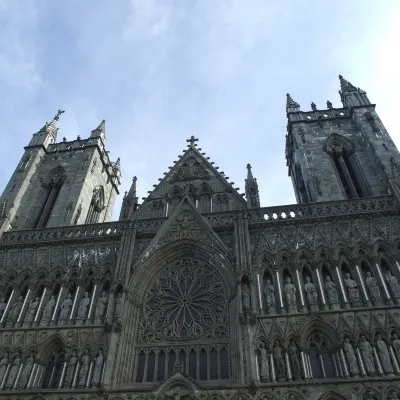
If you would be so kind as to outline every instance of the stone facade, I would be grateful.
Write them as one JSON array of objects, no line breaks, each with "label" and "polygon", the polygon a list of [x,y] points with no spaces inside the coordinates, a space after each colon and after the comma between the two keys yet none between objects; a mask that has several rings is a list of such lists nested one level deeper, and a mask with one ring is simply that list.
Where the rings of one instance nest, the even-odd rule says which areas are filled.
[{"label": "stone facade", "polygon": [[195,137],[188,139],[188,148],[140,204],[136,195],[136,176],[123,201],[119,222],[109,221],[120,178],[120,162],[110,163],[105,147],[105,122],[83,140],[56,142],[58,113],[52,122],[36,133],[1,198],[0,247],[0,399],[110,399],[333,400],[399,399],[400,393],[400,179],[400,156],[365,93],[340,77],[343,108],[318,110],[313,102],[311,112],[304,112],[288,94],[287,101],[288,127],[286,157],[299,204],[262,208],[256,181],[249,163],[243,196],[197,146]]}]

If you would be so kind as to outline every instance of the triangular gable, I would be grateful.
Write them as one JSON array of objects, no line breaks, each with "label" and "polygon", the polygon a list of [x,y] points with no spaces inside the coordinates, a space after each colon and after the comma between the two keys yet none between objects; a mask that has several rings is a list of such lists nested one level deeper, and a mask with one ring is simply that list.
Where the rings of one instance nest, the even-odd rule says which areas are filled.
[{"label": "triangular gable", "polygon": [[190,195],[190,191],[195,187],[198,195],[202,185],[211,187],[213,193],[220,194],[227,193],[231,198],[231,204],[233,209],[238,209],[245,208],[247,204],[245,200],[232,185],[223,174],[218,171],[199,151],[192,143],[180,158],[165,175],[144,200],[140,206],[138,212],[138,216],[142,218],[147,216],[150,203],[154,200],[165,199],[172,190],[177,186],[186,195]]},{"label": "triangular gable", "polygon": [[153,392],[158,396],[163,395],[168,395],[168,393],[172,397],[177,394],[183,395],[187,394],[191,394],[203,389],[198,383],[185,373],[176,369],[169,377],[159,384]]},{"label": "triangular gable", "polygon": [[223,242],[213,230],[206,219],[201,216],[189,199],[185,197],[171,216],[162,226],[156,235],[147,247],[143,254],[142,261],[149,257],[151,253],[158,249],[165,244],[184,239],[190,239],[207,242],[221,253],[226,256],[228,255],[228,251]]}]

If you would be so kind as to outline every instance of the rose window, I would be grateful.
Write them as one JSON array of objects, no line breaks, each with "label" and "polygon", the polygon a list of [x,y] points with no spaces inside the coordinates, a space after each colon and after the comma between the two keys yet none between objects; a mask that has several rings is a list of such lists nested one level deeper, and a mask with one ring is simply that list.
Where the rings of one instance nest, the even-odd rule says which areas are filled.
[{"label": "rose window", "polygon": [[195,260],[185,259],[178,264],[164,269],[161,276],[153,283],[147,293],[144,309],[149,325],[157,334],[170,339],[185,339],[199,337],[224,322],[226,317],[226,303],[224,289],[220,278],[213,273],[210,267],[198,264]]}]

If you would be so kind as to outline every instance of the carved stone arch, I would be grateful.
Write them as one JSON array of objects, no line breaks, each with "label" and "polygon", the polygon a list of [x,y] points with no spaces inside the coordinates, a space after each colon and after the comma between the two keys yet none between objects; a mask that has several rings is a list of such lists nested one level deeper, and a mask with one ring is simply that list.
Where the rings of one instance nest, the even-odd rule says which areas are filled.
[{"label": "carved stone arch", "polygon": [[65,180],[67,175],[65,170],[62,166],[58,166],[49,171],[49,172],[46,177],[42,182],[42,185],[47,188],[48,187],[61,187]]},{"label": "carved stone arch", "polygon": [[302,247],[295,252],[294,259],[295,264],[299,265],[300,264],[306,260],[311,264],[314,257],[314,252],[307,248],[304,248]]},{"label": "carved stone arch", "polygon": [[394,392],[399,395],[400,395],[400,387],[395,385],[392,383],[386,387],[384,394],[385,392],[385,394],[383,397],[383,399],[387,399],[387,400],[391,399],[390,395]]},{"label": "carved stone arch", "polygon": [[23,361],[27,359],[30,355],[32,353],[33,353],[35,357],[38,352],[38,345],[34,344],[36,345],[31,345],[27,347],[24,351],[23,356],[21,359]]},{"label": "carved stone arch", "polygon": [[48,359],[51,352],[57,348],[60,348],[65,349],[68,345],[68,344],[64,336],[57,332],[44,341],[38,348],[37,354],[37,358],[38,358],[43,362],[47,359]]},{"label": "carved stone arch", "polygon": [[286,345],[285,337],[282,334],[275,332],[274,332],[270,339],[270,348],[273,349],[276,343],[279,343],[283,349]]},{"label": "carved stone arch", "polygon": [[332,326],[325,322],[320,319],[313,319],[305,324],[300,334],[300,347],[307,348],[308,340],[314,333],[318,333],[325,337],[330,341],[330,345],[334,348],[339,348],[340,344],[340,338],[338,337],[338,333]]},{"label": "carved stone arch", "polygon": [[258,336],[256,342],[256,349],[258,349],[260,344],[263,343],[264,343],[267,349],[271,350],[272,346],[271,347],[272,343],[268,337],[263,333]]},{"label": "carved stone arch", "polygon": [[366,340],[372,344],[373,336],[371,336],[371,331],[368,330],[364,328],[362,328],[355,332],[355,342],[356,344],[360,343],[361,339],[361,336],[365,336]]},{"label": "carved stone arch", "polygon": [[59,265],[58,265],[52,269],[49,275],[49,280],[52,282],[59,280],[61,284],[61,279],[62,281],[64,274],[65,276],[65,270],[63,266]]},{"label": "carved stone arch", "polygon": [[325,151],[331,155],[346,152],[350,155],[350,154],[354,153],[355,148],[355,144],[342,135],[336,133],[332,133],[327,139],[324,145],[324,151]]},{"label": "carved stone arch", "polygon": [[377,397],[375,398],[381,399],[382,397],[382,393],[376,387],[369,385],[362,387],[362,389],[360,395],[360,399],[363,400],[370,400],[371,398],[371,397],[369,393],[370,392]]},{"label": "carved stone arch", "polygon": [[371,337],[374,344],[375,344],[377,335],[380,334],[382,338],[385,342],[387,344],[389,344],[390,340],[390,337],[387,336],[390,334],[390,331],[386,331],[385,329],[378,327],[376,327],[371,330]]},{"label": "carved stone arch", "polygon": [[340,261],[344,260],[348,262],[353,258],[354,258],[354,255],[351,248],[350,247],[341,245],[335,249],[335,259]]},{"label": "carved stone arch", "polygon": [[[39,394],[38,395],[34,395],[31,400],[46,400],[46,399],[43,395]],[[70,397],[68,398],[66,399],[68,400],[76,400],[76,398]]]},{"label": "carved stone arch", "polygon": [[381,252],[389,257],[392,255],[391,247],[390,243],[387,242],[381,239],[379,239],[375,241],[373,245],[373,255],[377,257],[381,256],[380,255]]},{"label": "carved stone arch", "polygon": [[161,270],[172,263],[174,263],[183,258],[188,257],[194,257],[199,261],[210,267],[221,276],[229,299],[235,295],[236,281],[234,273],[234,269],[229,259],[208,243],[200,240],[196,241],[191,239],[180,239],[180,240],[168,243],[160,247],[139,264],[131,277],[128,289],[131,293],[134,300],[139,304],[143,298],[148,285],[148,276],[157,276]]},{"label": "carved stone arch", "polygon": [[176,372],[171,375],[168,379],[161,383],[161,384],[155,393],[156,397],[164,395],[171,390],[177,388],[177,387],[182,388],[187,391],[191,393],[198,391],[199,387],[191,378],[187,377],[180,372]]},{"label": "carved stone arch", "polygon": [[282,399],[287,400],[304,400],[305,398],[303,394],[298,390],[293,389],[289,388],[291,389],[287,389],[282,397]]},{"label": "carved stone arch", "polygon": [[319,245],[315,250],[313,254],[313,261],[319,264],[320,263],[325,262],[329,262],[334,258],[334,254],[332,250],[326,246],[322,245]]},{"label": "carved stone arch", "polygon": [[373,257],[373,253],[371,250],[371,245],[361,241],[356,243],[353,248],[353,258],[358,258],[364,255],[370,258],[371,260]]},{"label": "carved stone arch", "polygon": [[257,395],[254,398],[254,400],[280,400],[281,398],[275,393],[269,390],[265,391],[265,390],[261,391],[258,391]]},{"label": "carved stone arch", "polygon": [[349,400],[349,398],[343,395],[332,390],[329,390],[329,391],[321,395],[318,399],[319,400]]}]

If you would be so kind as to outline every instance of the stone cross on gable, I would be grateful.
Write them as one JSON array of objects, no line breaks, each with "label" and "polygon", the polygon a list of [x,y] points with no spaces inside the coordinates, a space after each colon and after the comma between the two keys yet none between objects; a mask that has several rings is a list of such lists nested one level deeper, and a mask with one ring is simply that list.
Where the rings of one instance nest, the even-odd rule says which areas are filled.
[{"label": "stone cross on gable", "polygon": [[187,146],[190,147],[195,145],[195,141],[196,143],[199,139],[194,137],[193,134],[190,138],[190,139],[185,140],[189,143],[191,143]]}]

